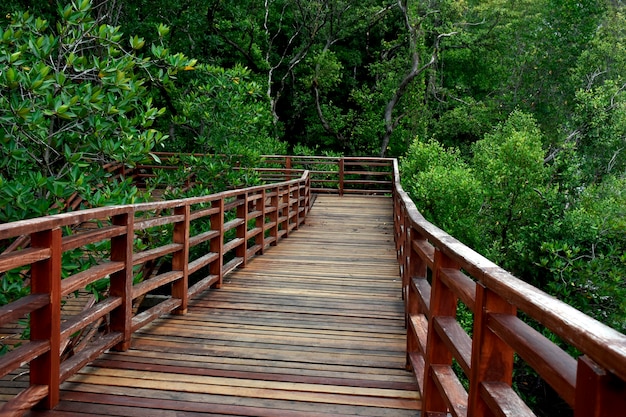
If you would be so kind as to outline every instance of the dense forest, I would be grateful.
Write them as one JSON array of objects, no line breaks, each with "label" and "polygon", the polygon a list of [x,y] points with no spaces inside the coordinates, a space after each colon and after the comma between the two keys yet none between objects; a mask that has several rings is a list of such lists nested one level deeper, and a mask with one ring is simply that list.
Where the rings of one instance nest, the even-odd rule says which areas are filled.
[{"label": "dense forest", "polygon": [[[626,5],[622,0],[236,0],[76,0],[72,2],[4,0],[0,10],[0,223],[56,212],[73,193],[81,195],[86,205],[114,204],[150,198],[125,180],[106,181],[105,163],[119,162],[130,166],[150,158],[159,161],[153,151],[200,152],[227,156],[187,161],[211,180],[191,193],[209,192],[259,181],[251,172],[229,170],[235,160],[254,165],[262,154],[281,153],[401,157],[404,186],[429,220],[522,278],[622,332],[626,332]],[[154,181],[175,184],[176,172]],[[6,298],[8,283],[3,282],[0,299]],[[182,196],[170,186],[171,197]]]}]

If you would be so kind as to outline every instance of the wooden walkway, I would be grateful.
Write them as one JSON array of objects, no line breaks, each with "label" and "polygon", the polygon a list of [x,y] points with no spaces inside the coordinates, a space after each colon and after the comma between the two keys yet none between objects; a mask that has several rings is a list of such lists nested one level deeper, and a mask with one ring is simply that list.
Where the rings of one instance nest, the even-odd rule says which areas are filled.
[{"label": "wooden walkway", "polygon": [[310,417],[335,415],[390,416],[419,416],[420,400],[412,373],[405,371],[405,331],[401,284],[393,239],[392,199],[383,197],[319,196],[305,225],[290,235],[286,241],[256,258],[246,267],[228,276],[222,289],[208,291],[190,304],[187,316],[164,316],[134,335],[131,350],[123,353],[109,352],[63,384],[60,404],[52,411],[29,412],[30,416],[179,416],[233,416]]}]

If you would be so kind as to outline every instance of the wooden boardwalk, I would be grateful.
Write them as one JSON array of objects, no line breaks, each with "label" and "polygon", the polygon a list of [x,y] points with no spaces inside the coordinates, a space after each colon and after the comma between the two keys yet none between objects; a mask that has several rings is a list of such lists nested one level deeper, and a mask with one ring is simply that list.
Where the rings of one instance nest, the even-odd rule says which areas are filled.
[{"label": "wooden boardwalk", "polygon": [[29,412],[31,416],[218,416],[318,416],[341,415],[384,416],[419,416],[419,396],[412,374],[405,370],[405,331],[401,284],[393,239],[392,199],[383,197],[319,196],[305,225],[290,235],[288,239],[227,277],[223,289],[208,291],[190,303],[188,315],[163,317],[134,335],[131,349],[123,353],[111,352],[104,355],[62,385],[61,402],[53,411]]}]

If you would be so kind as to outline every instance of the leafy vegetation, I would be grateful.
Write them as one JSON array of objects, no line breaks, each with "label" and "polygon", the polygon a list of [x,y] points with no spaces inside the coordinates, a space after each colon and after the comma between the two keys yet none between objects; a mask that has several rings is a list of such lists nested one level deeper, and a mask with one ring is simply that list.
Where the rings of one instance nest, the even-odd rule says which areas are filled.
[{"label": "leafy vegetation", "polygon": [[[249,70],[239,67],[227,70],[204,64],[168,48],[170,28],[162,24],[154,25],[151,44],[138,35],[125,35],[119,26],[107,24],[106,3],[94,5],[88,0],[79,0],[53,10],[38,10],[52,20],[47,20],[25,11],[12,11],[3,15],[8,22],[0,28],[0,198],[0,222],[7,222],[86,207],[140,202],[151,198],[151,192],[163,184],[165,198],[205,194],[257,183],[259,179],[244,170],[232,170],[235,165],[253,166],[262,152],[285,152],[284,146],[273,137],[271,116],[259,87],[250,77]],[[153,152],[162,150],[185,152],[207,152],[230,156],[205,159],[186,157],[176,173],[157,170],[157,177],[144,191],[114,168],[132,169],[138,163],[159,163],[159,157]],[[0,285],[0,304],[5,304],[27,293],[28,271],[12,271],[2,275]],[[94,264],[99,256],[106,257],[110,248],[93,248],[87,253],[64,253],[63,276],[83,270]],[[104,280],[91,286],[96,297],[107,290],[108,283]],[[194,187],[179,191],[191,172],[195,173]],[[140,246],[159,237],[148,233],[135,243]],[[2,242],[0,250],[4,251],[11,242]]]},{"label": "leafy vegetation", "polygon": [[[0,8],[0,222],[59,212],[76,200],[84,206],[141,201],[150,195],[102,168],[118,163],[129,168],[142,161],[160,162],[154,151],[215,153],[215,158],[182,157],[179,171],[163,171],[147,183],[147,192],[158,187],[166,198],[179,198],[257,182],[255,175],[230,168],[255,164],[262,153],[287,153],[401,156],[404,185],[427,218],[517,275],[621,331],[626,333],[626,235],[624,190],[626,185],[626,4],[616,0],[425,1],[279,0],[256,1],[180,0],[76,1],[57,7],[51,2],[6,1]],[[21,276],[3,277],[0,302],[20,293]],[[179,187],[196,171],[195,188]]]}]

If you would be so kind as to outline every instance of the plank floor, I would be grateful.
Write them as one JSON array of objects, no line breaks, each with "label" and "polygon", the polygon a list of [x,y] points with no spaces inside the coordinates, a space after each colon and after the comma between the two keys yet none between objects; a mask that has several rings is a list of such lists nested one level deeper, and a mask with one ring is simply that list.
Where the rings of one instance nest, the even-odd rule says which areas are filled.
[{"label": "plank floor", "polygon": [[405,334],[403,306],[393,239],[391,198],[319,196],[306,224],[280,244],[227,277],[223,289],[207,291],[191,303],[187,316],[164,316],[133,336],[132,348],[125,353],[109,352],[89,365],[62,386],[62,401],[54,411],[30,412],[30,416],[123,416],[127,417],[218,416],[318,417],[331,415],[392,416],[419,416],[419,395],[411,373],[405,371]]}]

